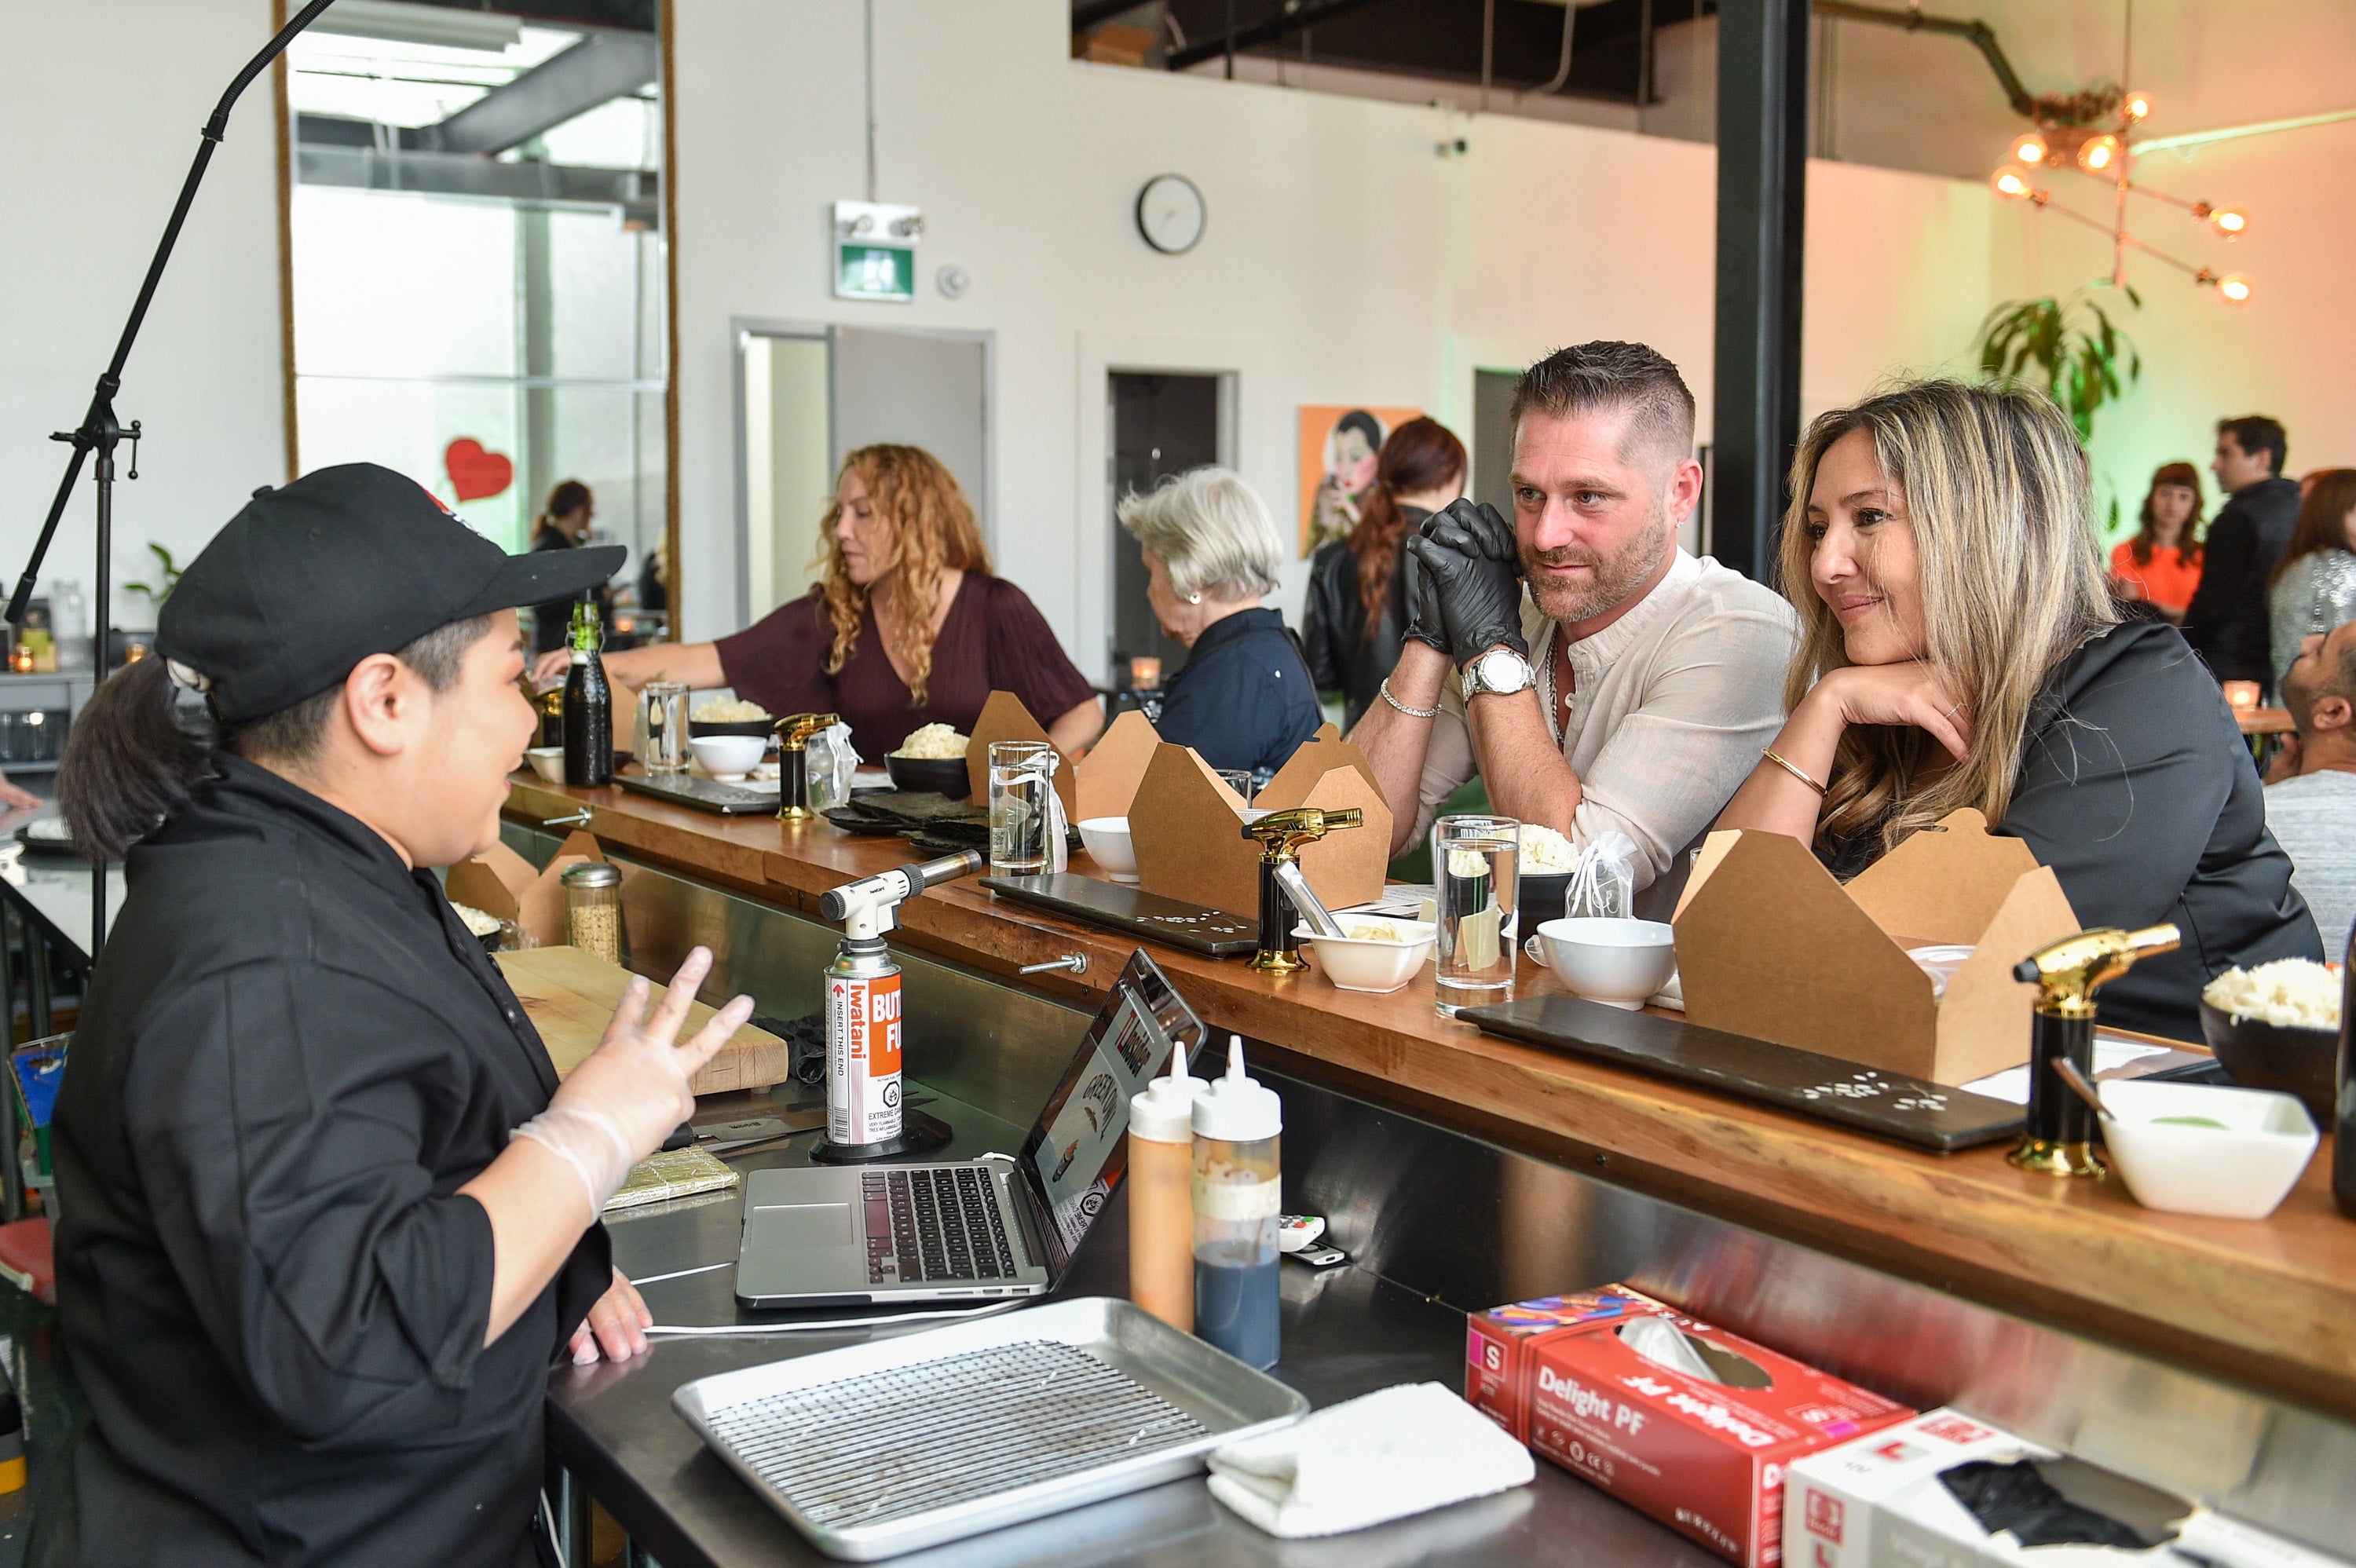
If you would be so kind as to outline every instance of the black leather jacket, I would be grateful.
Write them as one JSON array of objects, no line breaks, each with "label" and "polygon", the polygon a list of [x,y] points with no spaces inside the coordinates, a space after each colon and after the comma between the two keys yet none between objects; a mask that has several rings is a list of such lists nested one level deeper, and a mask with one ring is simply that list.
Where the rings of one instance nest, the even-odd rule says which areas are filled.
[{"label": "black leather jacket", "polygon": [[[1345,699],[1345,733],[1378,699],[1379,686],[1398,663],[1409,614],[1405,578],[1411,558],[1403,547],[1395,557],[1388,593],[1370,640],[1365,635],[1366,616],[1358,584],[1359,558],[1344,541],[1334,541],[1321,547],[1314,556],[1305,613],[1303,645],[1319,691],[1340,690]],[[1417,530],[1431,514],[1424,508],[1403,506],[1404,533]]]}]

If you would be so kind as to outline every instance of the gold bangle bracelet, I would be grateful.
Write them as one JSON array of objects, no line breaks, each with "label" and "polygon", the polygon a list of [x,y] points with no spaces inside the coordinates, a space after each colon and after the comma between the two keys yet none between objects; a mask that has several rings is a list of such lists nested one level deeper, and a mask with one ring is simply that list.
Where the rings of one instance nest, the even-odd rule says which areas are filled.
[{"label": "gold bangle bracelet", "polygon": [[1815,792],[1820,797],[1826,796],[1829,786],[1815,780],[1794,764],[1771,748],[1762,752],[1763,759],[1772,763]]}]

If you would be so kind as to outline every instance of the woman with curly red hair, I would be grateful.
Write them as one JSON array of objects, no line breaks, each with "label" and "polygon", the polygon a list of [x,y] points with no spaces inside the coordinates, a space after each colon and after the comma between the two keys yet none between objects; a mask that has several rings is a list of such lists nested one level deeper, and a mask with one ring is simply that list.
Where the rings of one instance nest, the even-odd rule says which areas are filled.
[{"label": "woman with curly red hair", "polygon": [[810,592],[741,632],[711,643],[657,645],[607,656],[610,677],[631,688],[654,679],[679,680],[699,688],[727,686],[776,714],[831,710],[851,726],[854,747],[871,763],[899,746],[912,731],[937,720],[969,733],[993,688],[1014,692],[1068,755],[1093,741],[1102,726],[1100,704],[1037,610],[1019,587],[995,576],[971,507],[954,476],[937,458],[915,446],[879,443],[847,454],[824,523],[824,576]]}]

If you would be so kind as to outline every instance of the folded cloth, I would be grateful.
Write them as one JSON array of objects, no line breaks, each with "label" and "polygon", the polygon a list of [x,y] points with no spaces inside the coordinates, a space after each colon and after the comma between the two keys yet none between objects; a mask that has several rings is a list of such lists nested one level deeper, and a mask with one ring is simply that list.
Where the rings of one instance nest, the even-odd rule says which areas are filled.
[{"label": "folded cloth", "polygon": [[1341,1533],[1526,1484],[1536,1474],[1529,1451],[1441,1383],[1425,1382],[1395,1386],[1316,1413],[1294,1425],[1219,1449],[1210,1456],[1210,1489],[1215,1498],[1252,1524],[1278,1537],[1297,1538]]}]

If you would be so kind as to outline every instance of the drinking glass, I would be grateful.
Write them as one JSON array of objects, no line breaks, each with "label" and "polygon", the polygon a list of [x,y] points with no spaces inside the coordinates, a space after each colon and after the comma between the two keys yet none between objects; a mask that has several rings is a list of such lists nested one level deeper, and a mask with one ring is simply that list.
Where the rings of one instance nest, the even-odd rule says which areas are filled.
[{"label": "drinking glass", "polygon": [[1465,815],[1439,817],[1431,828],[1431,852],[1438,911],[1437,955],[1438,1011],[1443,1016],[1454,1017],[1461,1008],[1512,1000],[1515,973],[1515,916],[1519,824],[1513,819],[1497,816]]},{"label": "drinking glass", "polygon": [[638,709],[637,758],[648,774],[669,774],[686,771],[689,754],[689,686],[680,682],[651,681],[641,691]]},{"label": "drinking glass", "polygon": [[1251,805],[1255,792],[1252,773],[1248,771],[1215,769],[1214,774],[1237,795],[1247,807]]},{"label": "drinking glass", "polygon": [[1032,875],[1045,871],[1050,852],[1047,840],[1048,805],[1055,752],[1046,742],[991,741],[988,760],[988,798],[991,868],[993,874]]}]

